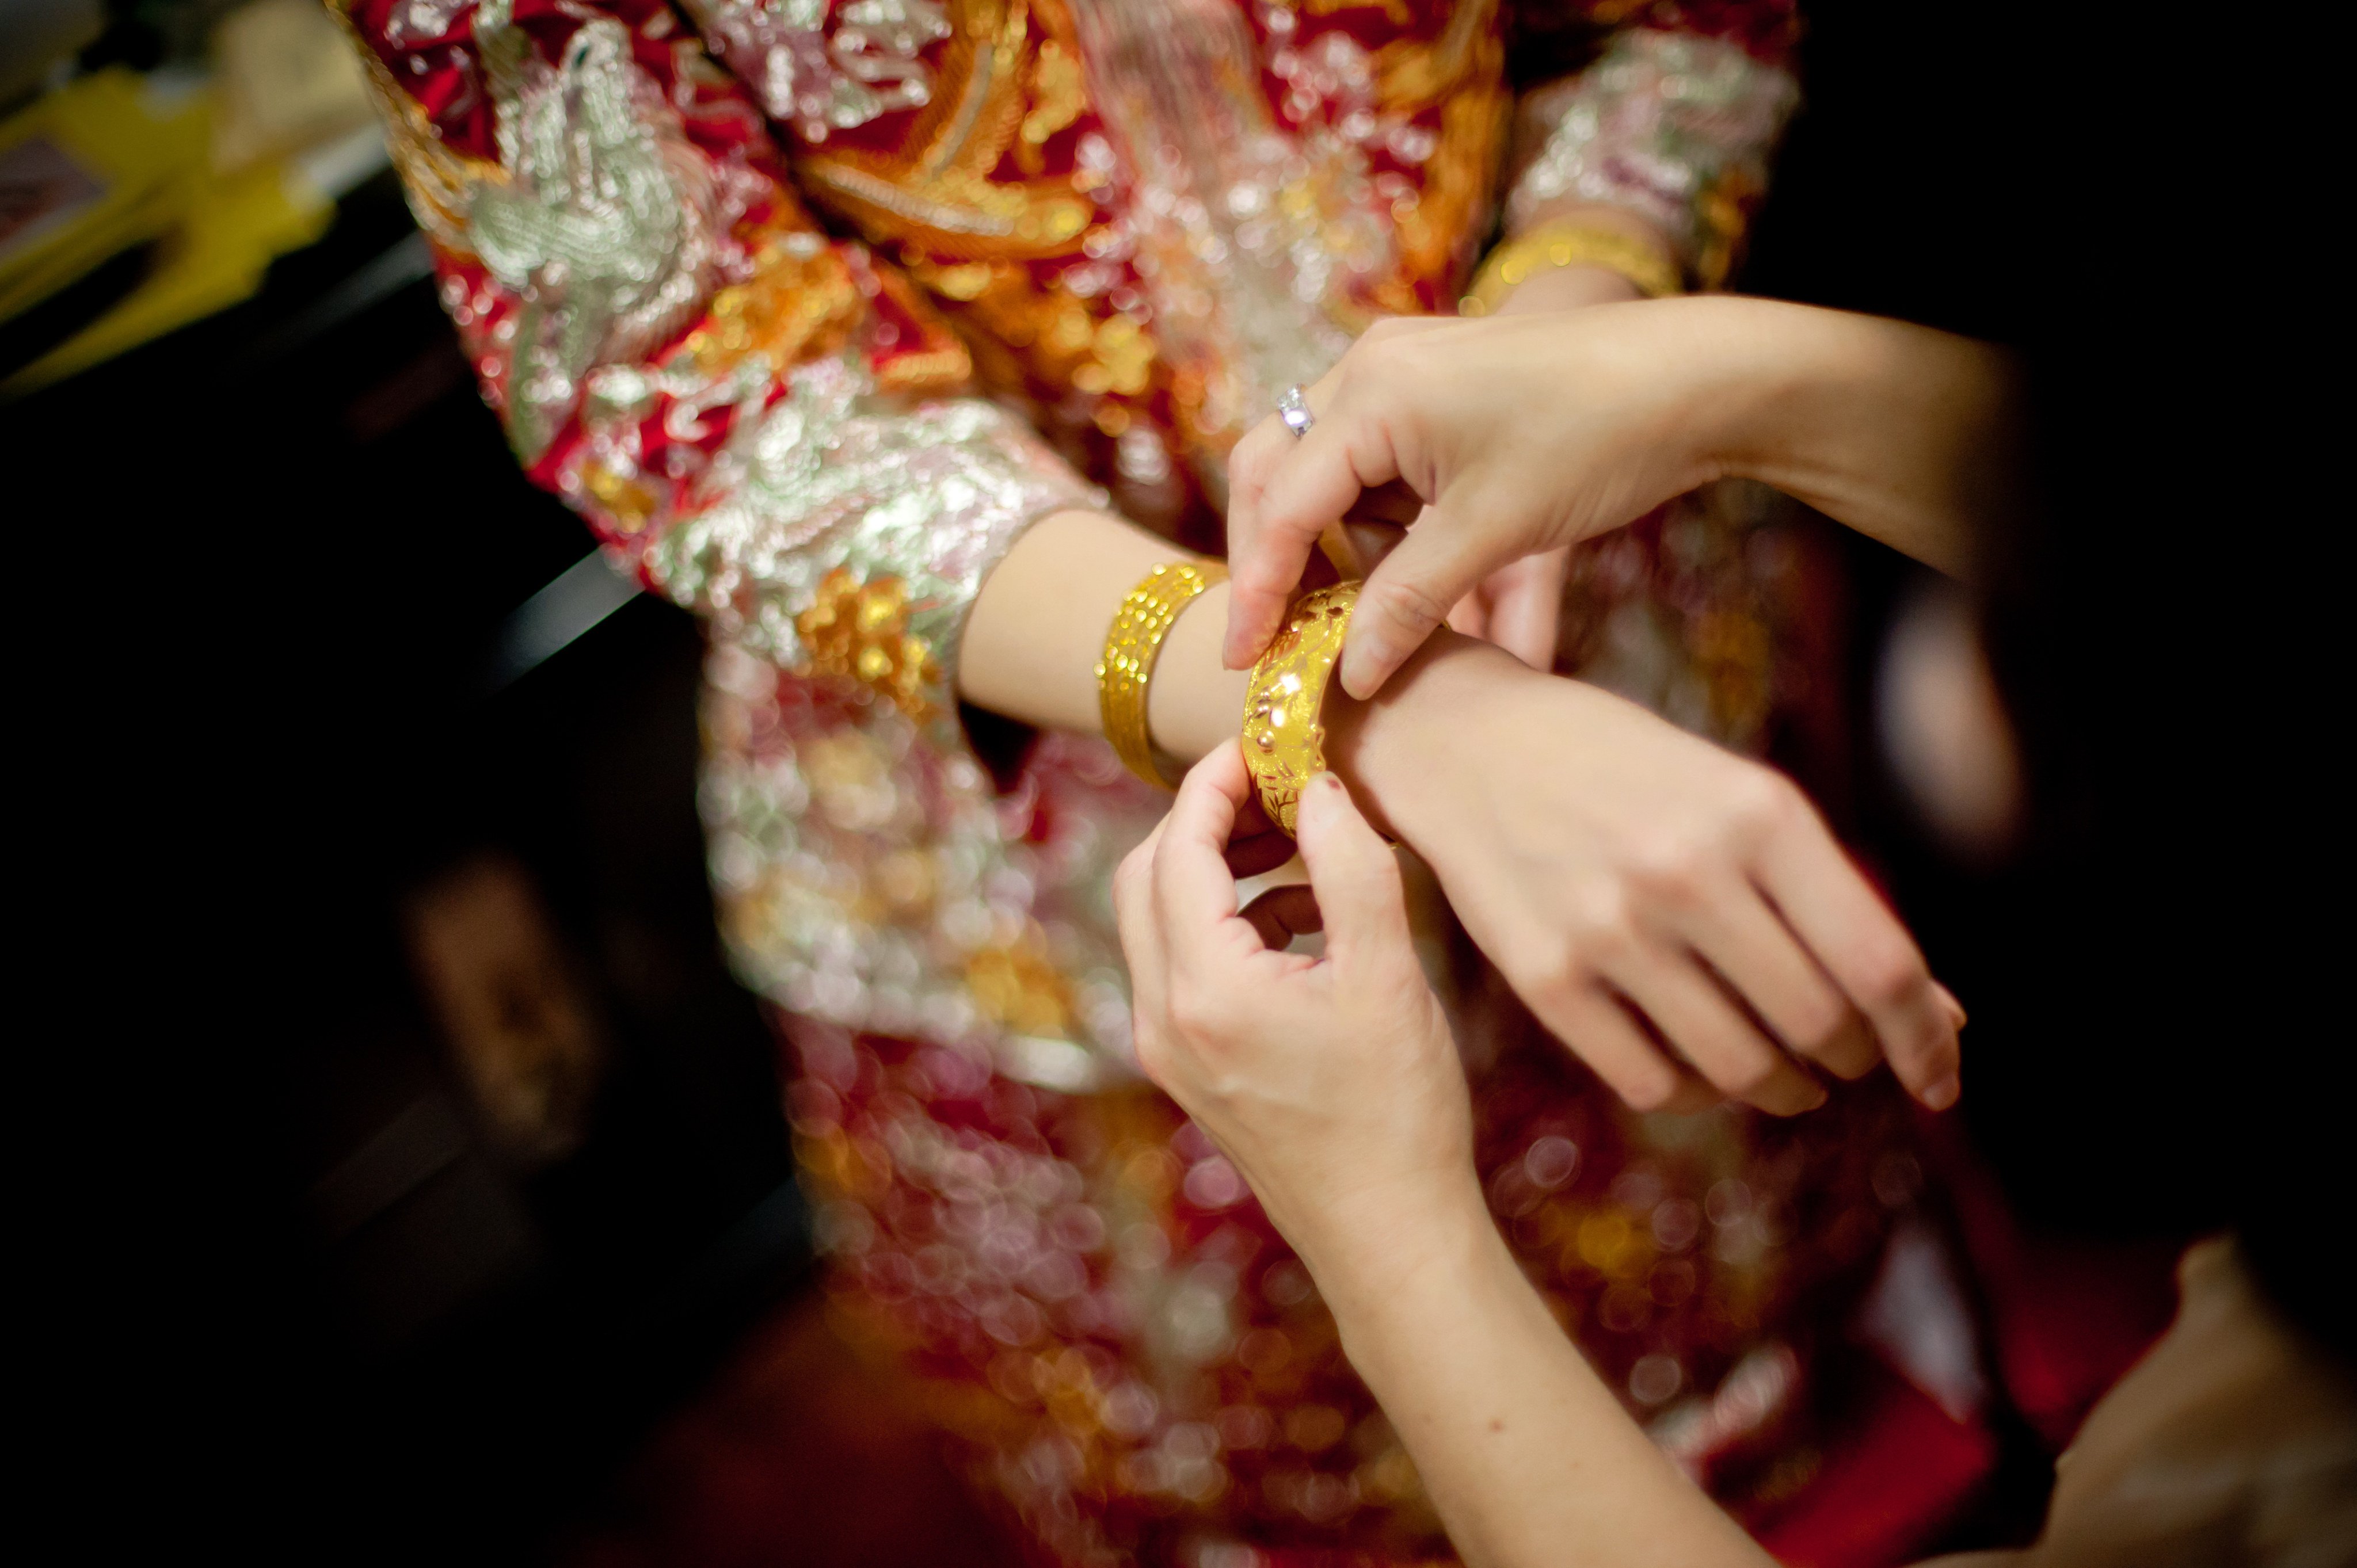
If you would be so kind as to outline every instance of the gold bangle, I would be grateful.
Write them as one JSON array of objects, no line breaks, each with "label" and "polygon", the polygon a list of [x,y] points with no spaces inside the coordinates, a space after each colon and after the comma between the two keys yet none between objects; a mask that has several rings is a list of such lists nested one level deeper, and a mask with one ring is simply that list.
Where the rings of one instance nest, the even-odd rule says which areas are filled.
[{"label": "gold bangle", "polygon": [[1142,779],[1164,788],[1177,788],[1176,769],[1166,768],[1153,745],[1148,724],[1148,691],[1161,643],[1183,609],[1199,595],[1227,577],[1226,566],[1219,562],[1159,564],[1125,597],[1109,628],[1101,659],[1095,667],[1103,733],[1126,768]]},{"label": "gold bangle", "polygon": [[1288,834],[1295,834],[1300,793],[1313,777],[1324,769],[1322,703],[1334,664],[1340,652],[1361,585],[1352,580],[1315,591],[1298,599],[1286,617],[1286,623],[1253,671],[1247,689],[1243,722],[1243,750],[1266,814]]},{"label": "gold bangle", "polygon": [[1620,274],[1649,298],[1681,293],[1682,279],[1677,266],[1656,247],[1613,231],[1566,221],[1544,225],[1491,250],[1459,305],[1460,315],[1477,317],[1493,313],[1518,285],[1544,272],[1579,265],[1599,266]]}]

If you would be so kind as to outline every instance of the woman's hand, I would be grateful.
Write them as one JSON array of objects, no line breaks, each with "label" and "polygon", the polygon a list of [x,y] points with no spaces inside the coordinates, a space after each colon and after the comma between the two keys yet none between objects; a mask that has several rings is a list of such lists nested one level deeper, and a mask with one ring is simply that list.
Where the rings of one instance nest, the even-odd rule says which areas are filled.
[{"label": "woman's hand", "polygon": [[[1230,460],[1229,559],[1234,586],[1224,658],[1233,668],[1250,664],[1272,636],[1319,530],[1354,507],[1363,490],[1403,486],[1426,507],[1401,543],[1368,575],[1340,672],[1351,695],[1370,696],[1431,630],[1454,616],[1460,631],[1490,631],[1489,605],[1520,601],[1499,575],[1524,557],[1556,551],[1625,522],[1714,476],[1686,447],[1677,352],[1652,341],[1648,306],[1621,304],[1477,320],[1405,319],[1377,323],[1307,395],[1318,423],[1298,441],[1280,422],[1264,422],[1241,441]],[[1554,650],[1519,633],[1520,613],[1495,628],[1519,658],[1545,668]],[[1560,564],[1549,577],[1559,594]]]},{"label": "woman's hand", "polygon": [[1511,563],[1615,529],[1678,494],[1722,476],[1756,478],[1948,574],[1968,576],[1975,538],[1992,518],[2021,506],[2015,371],[1991,346],[1901,323],[1770,301],[1713,296],[1648,301],[1469,321],[1397,320],[1375,326],[1307,396],[1318,424],[1298,442],[1274,418],[1251,431],[1231,456],[1230,559],[1233,588],[1222,659],[1233,669],[1250,664],[1274,634],[1315,537],[1369,490],[1385,491],[1391,514],[1417,500],[1425,509],[1401,542],[1368,576],[1339,673],[1346,692],[1367,697],[1476,586]]},{"label": "woman's hand", "polygon": [[[1211,753],[1189,774],[1165,822],[1123,863],[1114,882],[1121,933],[1132,976],[1138,1059],[1235,1165],[1316,1279],[1351,1358],[1390,1416],[1466,1562],[1504,1568],[1563,1562],[1674,1562],[1707,1568],[1765,1568],[1769,1561],[1638,1430],[1567,1340],[1492,1226],[1474,1167],[1468,1090],[1455,1044],[1412,950],[1397,862],[1332,774],[1318,775],[1302,795],[1297,827],[1311,884],[1274,893],[1242,913],[1225,851],[1251,857],[1249,840],[1230,845],[1253,793],[1240,749],[1232,742]],[[1314,960],[1282,950],[1290,933],[1315,928],[1324,910],[1325,956]]]},{"label": "woman's hand", "polygon": [[1607,692],[1526,670],[1495,650],[1444,632],[1416,654],[1404,676],[1371,704],[1328,697],[1328,758],[1346,778],[1363,780],[1382,824],[1430,863],[1465,929],[1542,1023],[1633,1106],[1650,1110],[1728,1095],[1776,1114],[1806,1111],[1824,1097],[1808,1068],[1857,1079],[1887,1056],[1906,1088],[1934,1109],[1957,1099],[1961,1009],[1931,975],[1909,933],[1852,865],[1801,792],[1779,774],[1714,746]]},{"label": "woman's hand", "polygon": [[[1556,654],[1570,548],[1565,546],[1513,560],[1492,569],[1452,610],[1447,620],[1452,629],[1492,642],[1535,670],[1553,671]],[[1538,270],[1510,292],[1491,315],[1523,317],[1609,304],[1632,303],[1645,297],[1636,285],[1621,273],[1600,265],[1578,265]],[[1590,226],[1615,231],[1669,255],[1673,250],[1666,240],[1643,220],[1617,210],[1570,204],[1547,215],[1551,218],[1575,218]]]},{"label": "woman's hand", "polygon": [[[1440,1004],[1426,983],[1411,946],[1398,863],[1331,773],[1319,775],[1303,795],[1297,830],[1310,884],[1275,889],[1239,914],[1235,881],[1223,854],[1254,793],[1240,749],[1230,742],[1192,768],[1165,822],[1120,867],[1114,885],[1121,933],[1132,979],[1137,1057],[1149,1076],[1188,1112],[1240,1169],[1275,1221],[1313,1266],[1340,1246],[1360,1254],[1403,1217],[1461,1200],[1473,1183],[1470,1119],[1464,1074]],[[1318,960],[1283,950],[1292,933],[1319,929],[1321,910],[1326,950]]]}]

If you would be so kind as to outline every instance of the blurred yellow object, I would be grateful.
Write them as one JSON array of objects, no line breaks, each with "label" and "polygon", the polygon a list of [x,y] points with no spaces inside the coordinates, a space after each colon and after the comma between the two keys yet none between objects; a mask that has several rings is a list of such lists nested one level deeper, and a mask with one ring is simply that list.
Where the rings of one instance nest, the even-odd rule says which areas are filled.
[{"label": "blurred yellow object", "polygon": [[22,395],[248,297],[259,289],[274,257],[317,241],[333,218],[336,196],[382,160],[364,84],[333,21],[313,0],[258,0],[226,17],[216,36],[214,77],[148,77],[114,68],[75,80],[38,101],[0,128],[0,321],[19,314],[130,247],[156,242],[146,278],[95,322],[0,383],[0,397]]},{"label": "blurred yellow object", "polygon": [[162,242],[151,274],[111,311],[64,343],[0,383],[0,397],[21,395],[69,376],[156,337],[238,303],[257,292],[274,258],[318,239],[333,218],[335,203],[292,170],[274,162],[254,166],[223,181],[203,177],[204,190]]},{"label": "blurred yellow object", "polygon": [[203,173],[209,154],[210,101],[200,86],[157,86],[125,70],[111,69],[80,79],[34,102],[0,128],[0,317],[11,317],[129,246],[153,240],[174,225],[188,208],[190,187]]}]

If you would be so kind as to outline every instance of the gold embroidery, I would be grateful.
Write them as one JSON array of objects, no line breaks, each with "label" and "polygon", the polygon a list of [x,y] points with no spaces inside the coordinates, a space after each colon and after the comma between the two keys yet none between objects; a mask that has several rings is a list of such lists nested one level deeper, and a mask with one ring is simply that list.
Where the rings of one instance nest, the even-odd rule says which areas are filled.
[{"label": "gold embroidery", "polygon": [[994,1022],[1017,1034],[1068,1037],[1073,1011],[1068,981],[1044,953],[1044,940],[1034,924],[1017,944],[979,950],[966,961],[965,984],[980,1009]]},{"label": "gold embroidery", "polygon": [[1491,21],[1496,0],[1469,0],[1455,10],[1441,38],[1428,44],[1400,39],[1377,52],[1378,97],[1389,107],[1407,112],[1438,103],[1441,122],[1434,151],[1426,164],[1421,198],[1394,209],[1401,273],[1373,291],[1383,307],[1404,312],[1421,311],[1413,285],[1419,281],[1450,286],[1475,227],[1484,216],[1505,146],[1512,105],[1503,83],[1503,50]]},{"label": "gold embroidery", "polygon": [[[965,0],[942,59],[937,98],[917,120],[903,148],[889,155],[855,149],[801,157],[796,167],[875,242],[913,242],[943,257],[967,261],[1071,254],[1095,213],[1092,204],[1076,193],[1069,177],[996,181],[990,177],[1033,114],[1045,113],[1042,127],[1065,109],[1046,102],[1027,114],[1025,80],[1055,81],[1069,66],[1070,122],[1087,107],[1076,54],[1071,46],[1047,39],[1030,72],[1024,70],[1030,19],[1024,0],[1002,6],[994,0]],[[1036,161],[1038,143],[1021,142]],[[1049,48],[1064,65],[1047,65]],[[1042,143],[1060,124],[1041,131]]]},{"label": "gold embroidery", "polygon": [[[1024,350],[1024,368],[1035,376],[1092,394],[1136,397],[1154,383],[1161,350],[1154,337],[1127,316],[1092,314],[1104,307],[1096,301],[1084,302],[1063,291],[1038,288],[1028,268],[1006,262],[941,264],[928,263],[920,256],[908,261],[914,280],[946,301],[955,302],[972,341]],[[1021,384],[1023,371],[1009,363],[985,365],[985,381],[1009,390]],[[1098,426],[1113,435],[1128,427],[1130,414],[1101,416]]]},{"label": "gold embroidery", "polygon": [[1055,177],[1036,182],[999,183],[964,174],[948,174],[921,185],[904,184],[891,159],[863,153],[802,159],[796,167],[875,243],[911,240],[946,257],[966,260],[1049,257],[1071,253],[1093,216],[1093,207],[1073,194],[1070,181]]},{"label": "gold embroidery", "polygon": [[1043,167],[1042,147],[1047,141],[1078,119],[1086,107],[1083,75],[1077,57],[1052,38],[1042,42],[1029,76],[1034,104],[1022,120],[1016,152],[1017,162],[1027,174],[1039,175]]},{"label": "gold embroidery", "polygon": [[909,718],[920,722],[931,714],[929,689],[940,681],[939,668],[923,639],[908,634],[909,614],[905,586],[899,577],[886,575],[863,585],[846,567],[835,567],[821,581],[814,604],[796,618],[795,628],[814,674],[850,682],[868,693],[890,700]]},{"label": "gold embroidery", "polygon": [[1388,109],[1412,110],[1437,103],[1450,96],[1469,75],[1480,77],[1488,90],[1494,91],[1502,71],[1502,46],[1491,22],[1498,0],[1463,0],[1451,12],[1448,23],[1439,37],[1430,42],[1403,38],[1383,46],[1374,56],[1378,101]]},{"label": "gold embroidery", "polygon": [[864,304],[845,261],[830,247],[801,249],[780,234],[757,249],[757,274],[745,283],[722,289],[713,298],[705,320],[688,335],[682,347],[702,371],[717,371],[756,351],[767,354],[777,372],[838,348],[862,315]]},{"label": "gold embroidery", "polygon": [[1112,392],[1134,396],[1146,391],[1156,355],[1155,340],[1129,317],[1115,315],[1098,325],[1093,336],[1093,358],[1075,371],[1071,381],[1080,391],[1094,393]]},{"label": "gold embroidery", "polygon": [[1414,17],[1405,0],[1308,0],[1310,14],[1321,16],[1353,10],[1380,9],[1387,21],[1401,27],[1412,25]]},{"label": "gold embroidery", "polygon": [[630,475],[617,472],[594,460],[584,464],[579,474],[592,499],[611,520],[617,531],[628,536],[641,532],[658,510],[661,500],[654,490]]}]

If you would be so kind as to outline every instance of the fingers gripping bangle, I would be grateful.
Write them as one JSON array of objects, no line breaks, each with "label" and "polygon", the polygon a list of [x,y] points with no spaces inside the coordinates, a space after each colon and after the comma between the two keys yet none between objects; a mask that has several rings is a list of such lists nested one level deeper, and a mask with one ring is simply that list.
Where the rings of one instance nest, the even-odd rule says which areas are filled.
[{"label": "fingers gripping bangle", "polygon": [[1355,580],[1314,591],[1295,603],[1279,632],[1254,669],[1247,688],[1243,723],[1243,751],[1266,814],[1288,834],[1296,833],[1298,801],[1310,779],[1325,768],[1322,703],[1361,585]]},{"label": "fingers gripping bangle", "polygon": [[1102,657],[1095,669],[1103,733],[1126,768],[1142,779],[1163,788],[1176,789],[1178,770],[1165,766],[1151,739],[1148,720],[1148,695],[1152,673],[1162,642],[1182,610],[1199,595],[1227,577],[1226,566],[1215,561],[1158,564],[1125,597],[1109,628]]}]

